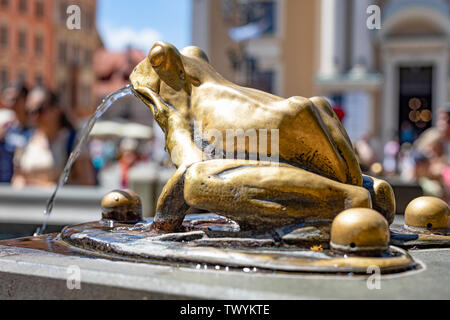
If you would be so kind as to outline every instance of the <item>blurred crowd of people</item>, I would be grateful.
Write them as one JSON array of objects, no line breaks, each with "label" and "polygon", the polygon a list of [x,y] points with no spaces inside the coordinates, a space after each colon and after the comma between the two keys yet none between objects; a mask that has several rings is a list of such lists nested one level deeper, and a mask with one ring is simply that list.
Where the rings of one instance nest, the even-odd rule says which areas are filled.
[{"label": "blurred crowd of people", "polygon": [[378,157],[375,151],[373,144],[368,136],[364,137],[355,143],[355,147],[359,158],[362,170],[373,175],[384,176],[399,176],[404,182],[414,182],[420,185],[425,195],[436,196],[450,202],[450,107],[445,109],[438,111],[436,126],[430,127],[417,137],[412,129],[411,124],[407,123],[402,124],[400,135],[394,135],[384,146],[384,153],[382,157]]},{"label": "blurred crowd of people", "polygon": [[[0,182],[9,183],[17,187],[28,185],[36,185],[41,186],[54,185],[58,179],[73,148],[76,136],[76,128],[73,122],[73,117],[61,107],[58,97],[54,92],[42,87],[36,87],[29,91],[21,82],[8,85],[1,93],[1,114],[3,118],[1,122],[0,133]],[[94,171],[88,156],[84,153],[78,159],[73,168],[69,183],[83,185],[95,185]]]},{"label": "blurred crowd of people", "polygon": [[[34,186],[50,186],[56,184],[76,141],[78,129],[83,126],[83,121],[77,120],[69,108],[62,107],[57,94],[46,88],[38,87],[28,90],[26,86],[21,83],[12,83],[0,92],[0,183],[10,183],[13,187]],[[91,186],[99,184],[98,173],[112,163],[117,164],[121,187],[128,187],[128,173],[130,168],[140,161],[148,160],[150,147],[142,148],[137,140],[124,138],[118,140],[106,139],[92,139],[89,145],[84,148],[74,165],[68,180],[68,184]]]}]

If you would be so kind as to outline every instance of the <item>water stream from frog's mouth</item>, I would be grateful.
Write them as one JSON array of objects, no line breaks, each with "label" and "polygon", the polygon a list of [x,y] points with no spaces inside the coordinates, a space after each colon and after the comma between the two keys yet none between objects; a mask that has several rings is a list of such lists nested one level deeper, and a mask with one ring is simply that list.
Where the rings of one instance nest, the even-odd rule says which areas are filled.
[{"label": "water stream from frog's mouth", "polygon": [[42,226],[37,228],[34,234],[36,236],[42,234],[46,228],[48,220],[52,212],[57,192],[67,181],[71,171],[72,166],[79,156],[83,147],[85,144],[89,135],[97,120],[119,99],[125,96],[132,95],[132,85],[128,85],[112,93],[105,98],[97,108],[95,112],[87,122],[79,133],[74,147],[59,178],[55,189],[47,202],[46,208],[44,212],[44,220]]}]

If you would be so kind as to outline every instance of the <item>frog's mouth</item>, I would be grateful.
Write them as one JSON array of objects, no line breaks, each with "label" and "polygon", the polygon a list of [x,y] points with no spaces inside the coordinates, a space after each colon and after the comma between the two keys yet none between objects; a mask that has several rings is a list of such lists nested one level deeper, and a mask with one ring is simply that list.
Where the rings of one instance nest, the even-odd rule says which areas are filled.
[{"label": "frog's mouth", "polygon": [[161,104],[161,100],[158,94],[157,94],[150,89],[145,87],[141,87],[135,88],[132,85],[132,91],[136,97],[140,99],[140,100],[152,110],[153,114],[155,114],[159,104]]},{"label": "frog's mouth", "polygon": [[168,109],[175,110],[175,108],[164,100],[161,96],[149,88],[145,87],[140,87],[134,88],[132,85],[132,92],[142,101],[150,108],[156,120],[159,113],[164,111]]},{"label": "frog's mouth", "polygon": [[133,87],[132,86],[132,91],[136,97],[143,101],[145,104],[150,106],[151,104],[154,107],[155,104],[153,100],[149,97],[143,94],[137,90]]}]

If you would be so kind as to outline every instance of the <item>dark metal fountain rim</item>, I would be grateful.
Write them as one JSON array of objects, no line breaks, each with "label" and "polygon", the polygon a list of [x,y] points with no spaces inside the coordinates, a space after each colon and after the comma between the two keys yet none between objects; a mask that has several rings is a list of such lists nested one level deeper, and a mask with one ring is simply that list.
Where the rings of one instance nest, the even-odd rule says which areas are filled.
[{"label": "dark metal fountain rim", "polygon": [[[100,257],[140,262],[164,264],[210,265],[225,268],[245,268],[272,271],[310,273],[344,273],[367,274],[368,267],[379,266],[381,273],[395,273],[418,269],[420,265],[403,249],[391,246],[385,251],[383,256],[375,257],[364,257],[332,253],[328,248],[318,247],[305,247],[281,246],[272,239],[256,238],[241,238],[231,235],[237,231],[228,231],[229,237],[210,238],[207,232],[198,229],[180,233],[168,234],[152,234],[148,232],[151,221],[147,219],[146,223],[135,225],[116,224],[112,226],[102,221],[66,227],[61,231],[60,238],[66,244],[74,247],[87,254]],[[193,217],[187,215],[187,221]],[[203,219],[206,224],[208,219]]]}]

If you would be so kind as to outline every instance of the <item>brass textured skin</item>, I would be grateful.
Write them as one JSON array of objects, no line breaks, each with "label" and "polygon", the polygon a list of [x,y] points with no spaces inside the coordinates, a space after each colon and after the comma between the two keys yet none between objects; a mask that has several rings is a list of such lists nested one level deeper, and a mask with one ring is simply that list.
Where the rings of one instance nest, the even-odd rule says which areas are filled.
[{"label": "brass textured skin", "polygon": [[375,210],[363,208],[354,208],[343,211],[335,218],[332,224],[331,231],[331,247],[342,249],[346,248],[350,251],[373,250],[382,250],[387,248],[389,243],[390,237],[388,224],[385,218]]},{"label": "brass textured skin", "polygon": [[128,223],[135,223],[142,220],[142,206],[140,198],[133,190],[129,189],[122,190],[114,190],[110,192],[104,196],[101,202],[102,216],[103,219],[112,220],[119,222]]},{"label": "brass textured skin", "polygon": [[[294,97],[286,99],[254,89],[239,86],[226,80],[213,69],[203,51],[196,47],[187,47],[180,52],[169,43],[156,42],[147,56],[135,69],[130,78],[135,93],[151,110],[166,137],[166,147],[177,170],[165,186],[157,204],[154,227],[160,231],[173,232],[180,227],[187,210],[191,207],[213,211],[237,220],[244,229],[268,228],[292,222],[321,218],[331,219],[344,209],[355,207],[372,208],[372,198],[368,190],[362,187],[362,174],[354,153],[349,137],[326,99],[319,97],[310,98]],[[261,160],[260,145],[256,149],[259,160],[246,160],[238,157],[240,150],[252,154],[253,150],[248,142],[242,150],[234,144],[229,147],[225,142],[227,130],[256,130],[259,143],[259,130],[264,129],[269,133],[266,141],[271,141],[270,130],[279,130],[278,154],[275,148],[267,147],[269,156],[279,155],[280,163]],[[196,142],[195,132],[197,127],[201,140],[225,153],[234,155],[234,158],[209,160]],[[223,141],[214,135],[218,132],[222,133]]]},{"label": "brass textured skin", "polygon": [[445,229],[450,227],[449,208],[446,202],[438,198],[434,197],[424,196],[425,197],[420,197],[413,200],[409,203],[405,211],[405,224],[408,226],[431,229]]}]

